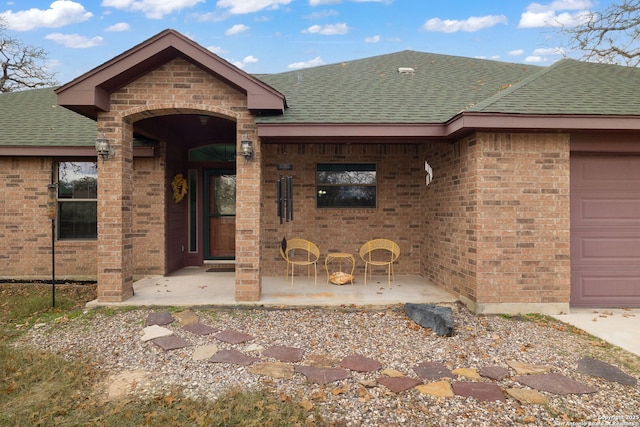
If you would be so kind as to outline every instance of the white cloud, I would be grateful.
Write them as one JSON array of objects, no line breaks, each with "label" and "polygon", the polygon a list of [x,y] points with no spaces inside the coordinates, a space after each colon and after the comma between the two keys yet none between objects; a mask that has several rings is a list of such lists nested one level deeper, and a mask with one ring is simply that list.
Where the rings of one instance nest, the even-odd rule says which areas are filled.
[{"label": "white cloud", "polygon": [[89,48],[97,46],[102,45],[104,40],[103,38],[98,36],[96,37],[90,38],[76,34],[71,34],[53,33],[45,36],[45,39],[50,40],[56,43],[64,46],[70,48]]},{"label": "white cloud", "polygon": [[239,68],[243,68],[248,64],[253,63],[257,63],[258,59],[252,55],[250,55],[245,57],[242,61],[231,61],[233,64]]},{"label": "white cloud", "polygon": [[219,0],[215,5],[220,8],[229,9],[229,13],[234,14],[245,14],[267,9],[274,10],[284,5],[288,5],[293,0]]},{"label": "white cloud", "polygon": [[[588,20],[592,13],[588,9],[592,6],[592,2],[588,0],[557,0],[545,5],[535,2],[528,5],[525,11],[521,14],[521,18],[518,27],[521,28],[533,28],[556,27],[564,26],[571,27],[582,24]],[[566,11],[577,11],[578,12],[568,12]]]},{"label": "white cloud", "polygon": [[320,25],[314,25],[302,31],[304,33],[318,34],[325,35],[340,35],[348,33],[349,29],[348,25],[345,23],[340,23],[336,24],[327,24],[322,26]]},{"label": "white cloud", "polygon": [[51,3],[48,9],[44,10],[35,8],[14,12],[10,10],[0,13],[0,17],[5,23],[8,29],[18,31],[27,31],[42,27],[49,28],[59,28],[71,24],[83,22],[91,18],[93,14],[85,10],[82,4],[72,1],[57,0]]},{"label": "white cloud", "polygon": [[121,22],[110,26],[105,29],[105,32],[121,32],[130,30],[130,25],[127,23]]},{"label": "white cloud", "polygon": [[227,52],[221,47],[219,46],[210,46],[206,48],[217,55],[220,55]]},{"label": "white cloud", "polygon": [[522,49],[516,49],[518,50],[513,50],[508,52],[507,54],[511,56],[518,56],[523,55],[525,51]]},{"label": "white cloud", "polygon": [[503,15],[486,15],[488,16],[476,17],[471,17],[465,20],[443,20],[439,18],[433,18],[426,21],[422,28],[427,31],[434,32],[438,32],[451,33],[460,31],[473,32],[486,28],[492,27],[498,24],[507,24],[508,22],[507,17]]},{"label": "white cloud", "polygon": [[531,56],[527,56],[524,60],[525,62],[534,63],[538,63],[546,61],[541,56],[533,55]]},{"label": "white cloud", "polygon": [[304,17],[308,19],[315,20],[322,19],[339,15],[338,11],[331,9],[327,9],[329,10],[326,10],[314,12],[306,16]]},{"label": "white cloud", "polygon": [[536,55],[563,55],[565,51],[564,50],[563,48],[539,48],[534,50],[533,54]]},{"label": "white cloud", "polygon": [[142,12],[148,19],[162,19],[166,15],[183,9],[192,7],[206,0],[103,0],[100,6],[107,7],[112,7],[121,10],[136,12]]},{"label": "white cloud", "polygon": [[225,31],[225,35],[232,36],[232,35],[236,35],[249,30],[251,28],[243,24],[236,24],[231,27]]},{"label": "white cloud", "polygon": [[324,65],[324,61],[319,57],[317,57],[313,59],[308,61],[302,62],[298,62],[290,64],[286,67],[289,69],[299,69],[313,67],[317,66]]},{"label": "white cloud", "polygon": [[376,36],[367,37],[364,39],[365,43],[376,43],[380,42],[381,38],[379,35],[374,35]]},{"label": "white cloud", "polygon": [[341,2],[341,0],[309,0],[309,5],[312,6],[318,6],[332,4],[340,4]]}]

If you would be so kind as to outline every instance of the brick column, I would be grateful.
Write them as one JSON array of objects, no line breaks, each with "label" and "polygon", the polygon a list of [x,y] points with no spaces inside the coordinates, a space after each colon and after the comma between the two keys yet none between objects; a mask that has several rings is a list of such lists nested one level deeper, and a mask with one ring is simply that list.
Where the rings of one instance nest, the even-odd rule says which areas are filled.
[{"label": "brick column", "polygon": [[114,157],[104,161],[98,157],[98,200],[97,204],[98,228],[97,262],[98,300],[102,302],[122,302],[133,295],[133,253],[132,230],[132,187],[133,177],[132,126],[104,113],[98,116],[98,132],[103,132],[116,153]]},{"label": "brick column", "polygon": [[[261,269],[260,264],[262,247],[261,236],[261,186],[262,160],[260,143],[256,135],[255,128],[252,121],[243,126],[240,121],[238,125],[237,146],[237,168],[236,205],[236,273],[235,296],[236,301],[259,301],[261,292]],[[240,142],[245,132],[253,143],[254,157],[247,161],[241,154]]]}]

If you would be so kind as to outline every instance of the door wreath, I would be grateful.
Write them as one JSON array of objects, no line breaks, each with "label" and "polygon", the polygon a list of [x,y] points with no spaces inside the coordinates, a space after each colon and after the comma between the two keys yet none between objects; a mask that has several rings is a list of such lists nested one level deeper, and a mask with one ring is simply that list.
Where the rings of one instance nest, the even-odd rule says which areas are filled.
[{"label": "door wreath", "polygon": [[184,197],[187,193],[188,187],[187,181],[181,173],[177,173],[173,178],[171,183],[173,194],[172,193],[175,203],[179,203]]}]

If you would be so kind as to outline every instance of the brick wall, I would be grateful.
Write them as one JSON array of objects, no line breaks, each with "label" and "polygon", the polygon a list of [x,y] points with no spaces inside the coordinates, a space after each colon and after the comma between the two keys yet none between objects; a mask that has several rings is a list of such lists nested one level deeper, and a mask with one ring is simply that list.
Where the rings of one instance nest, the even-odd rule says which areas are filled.
[{"label": "brick wall", "polygon": [[478,199],[479,211],[477,228],[478,250],[478,271],[477,302],[482,303],[535,303],[540,304],[569,302],[570,288],[570,243],[569,134],[494,134],[478,134]]},{"label": "brick wall", "polygon": [[470,302],[477,311],[507,310],[506,304],[522,308],[525,303],[535,311],[542,311],[544,304],[568,304],[570,288],[569,229],[569,136],[558,134],[522,134],[480,133],[450,145],[434,144],[427,148],[426,155],[434,169],[435,180],[428,189],[425,200],[424,272],[429,280]]},{"label": "brick wall", "polygon": [[476,222],[478,213],[477,198],[477,173],[476,169],[477,145],[474,136],[454,143],[431,143],[427,145],[425,157],[433,169],[434,175],[432,183],[427,187],[424,197],[423,221],[424,225],[424,236],[421,261],[425,277],[432,283],[456,295],[462,295],[472,300],[476,300],[477,248]]},{"label": "brick wall", "polygon": [[[379,144],[364,145],[360,144],[315,144],[305,145],[285,144],[266,144],[262,147],[264,158],[263,183],[263,218],[264,238],[263,275],[268,276],[283,276],[285,272],[284,262],[278,253],[282,238],[301,237],[315,242],[321,250],[321,261],[328,252],[350,252],[356,257],[356,274],[361,278],[364,271],[364,264],[357,255],[360,245],[373,238],[386,238],[396,241],[402,250],[395,270],[397,274],[421,274],[422,218],[421,199],[425,192],[423,158],[419,145]],[[317,163],[377,163],[377,209],[356,208],[352,209],[316,209],[315,171]],[[294,221],[280,225],[277,213],[276,182],[280,174],[293,176],[294,196]],[[277,163],[290,163],[294,166],[292,171],[277,171]],[[373,273],[381,273],[387,270],[377,270]]]},{"label": "brick wall", "polygon": [[[0,187],[4,196],[0,198],[0,240],[2,247],[0,254],[0,278],[19,278],[25,280],[49,280],[52,274],[51,241],[51,223],[47,209],[48,191],[47,187],[51,180],[52,158],[19,158],[1,157],[0,162]],[[96,269],[96,241],[55,241],[56,278],[71,278],[85,280],[94,280]]]}]

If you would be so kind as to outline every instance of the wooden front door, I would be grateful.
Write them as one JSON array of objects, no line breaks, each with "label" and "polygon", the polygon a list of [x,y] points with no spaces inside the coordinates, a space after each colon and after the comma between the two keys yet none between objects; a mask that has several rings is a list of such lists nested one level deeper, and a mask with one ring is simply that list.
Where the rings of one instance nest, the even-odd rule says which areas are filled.
[{"label": "wooden front door", "polygon": [[208,169],[204,171],[204,193],[205,197],[204,204],[204,260],[229,259],[235,259],[235,225],[236,203],[236,178],[235,171],[229,170]]}]

